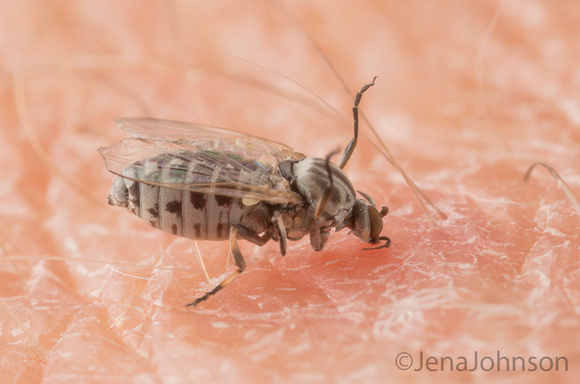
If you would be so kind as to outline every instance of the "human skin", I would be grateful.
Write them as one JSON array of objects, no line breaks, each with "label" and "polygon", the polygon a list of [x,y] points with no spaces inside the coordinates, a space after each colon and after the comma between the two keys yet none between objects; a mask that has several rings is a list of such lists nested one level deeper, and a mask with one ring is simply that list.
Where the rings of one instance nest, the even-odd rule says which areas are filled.
[{"label": "human skin", "polygon": [[[0,382],[219,382],[491,382],[572,382],[579,372],[580,213],[545,169],[536,168],[527,183],[522,178],[530,165],[541,160],[559,172],[575,197],[579,196],[580,133],[578,57],[580,12],[574,2],[537,1],[449,1],[430,5],[423,1],[211,2],[26,1],[5,2],[0,20],[2,80],[0,107],[0,253]],[[115,117],[149,116],[219,126],[286,143],[305,155],[323,157],[352,138],[352,95],[376,76],[376,85],[366,92],[360,107],[397,160],[446,218],[429,208],[430,220],[405,182],[373,144],[379,145],[365,122],[361,123],[363,137],[345,170],[357,188],[391,209],[382,232],[393,240],[389,249],[371,250],[346,230],[333,234],[322,252],[313,252],[307,239],[290,243],[284,258],[274,242],[261,247],[239,241],[249,268],[228,287],[196,308],[184,307],[207,290],[188,241],[162,233],[126,211],[105,203],[111,179],[95,149],[117,142],[126,135],[112,122]],[[567,357],[569,371],[449,371],[419,369],[420,354],[436,358],[481,356]],[[198,242],[213,285],[233,269],[226,242]],[[406,351],[416,360],[409,370],[398,369],[394,360]],[[350,90],[346,92],[321,54],[338,70]]]}]

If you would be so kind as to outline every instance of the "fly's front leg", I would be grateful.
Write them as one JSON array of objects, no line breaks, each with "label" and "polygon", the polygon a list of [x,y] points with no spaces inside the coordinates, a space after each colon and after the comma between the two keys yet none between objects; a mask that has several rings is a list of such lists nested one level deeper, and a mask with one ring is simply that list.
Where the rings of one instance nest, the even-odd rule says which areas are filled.
[{"label": "fly's front leg", "polygon": [[231,228],[230,233],[230,251],[235,264],[239,268],[231,274],[212,290],[206,293],[205,295],[186,305],[186,307],[192,306],[193,307],[204,301],[224,288],[242,273],[246,267],[246,263],[239,248],[237,240],[238,235],[244,239],[260,246],[264,245],[271,237],[267,234],[260,236],[255,232],[242,225],[236,225]]},{"label": "fly's front leg", "polygon": [[338,164],[337,164],[340,169],[344,168],[349,160],[356,147],[358,139],[359,127],[359,112],[358,107],[363,94],[365,92],[371,87],[374,86],[377,77],[375,75],[371,83],[364,85],[359,92],[355,95],[355,102],[352,110],[353,114],[354,126],[354,136],[350,143],[348,144],[340,158]]},{"label": "fly's front leg", "polygon": [[283,219],[279,212],[275,212],[273,216],[272,221],[277,231],[279,239],[280,249],[281,255],[285,257],[287,246],[287,236],[286,229],[284,225]]},{"label": "fly's front leg", "polygon": [[324,211],[331,197],[334,190],[333,178],[332,173],[330,166],[330,158],[339,151],[333,151],[327,156],[325,165],[327,173],[329,180],[329,186],[326,188],[317,204],[315,211],[314,216],[315,221],[318,221],[319,217]]},{"label": "fly's front leg", "polygon": [[311,247],[316,251],[321,251],[324,247],[326,243],[330,236],[330,232],[321,230],[320,226],[314,222],[310,229],[310,239]]}]

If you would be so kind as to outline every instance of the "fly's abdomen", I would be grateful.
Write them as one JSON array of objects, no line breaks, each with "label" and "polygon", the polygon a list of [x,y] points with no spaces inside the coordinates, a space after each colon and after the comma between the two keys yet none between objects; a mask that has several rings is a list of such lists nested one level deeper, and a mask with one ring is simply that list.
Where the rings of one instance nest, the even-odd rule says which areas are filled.
[{"label": "fly's abdomen", "polygon": [[[231,179],[236,178],[243,181],[245,175],[241,172],[235,172],[235,168],[218,166],[211,160],[223,155],[216,152],[200,152],[193,156],[184,157],[178,153],[155,156],[144,160],[136,166],[130,165],[124,169],[121,176],[116,176],[110,191],[109,203],[127,208],[152,226],[174,235],[201,240],[228,240],[230,229],[233,225],[241,224],[258,233],[264,232],[269,224],[267,218],[270,213],[270,207],[264,203],[244,205],[242,199],[213,193],[196,192],[183,188],[176,188],[183,184],[222,185],[237,181]],[[134,180],[149,180],[149,183]],[[219,161],[223,166],[223,158]],[[198,175],[204,175],[202,180]]]}]

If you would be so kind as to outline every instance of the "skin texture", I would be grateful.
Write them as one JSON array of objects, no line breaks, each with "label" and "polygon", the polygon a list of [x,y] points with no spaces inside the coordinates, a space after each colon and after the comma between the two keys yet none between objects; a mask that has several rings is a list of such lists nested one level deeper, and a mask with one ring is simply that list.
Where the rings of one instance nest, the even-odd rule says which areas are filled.
[{"label": "skin texture", "polygon": [[[527,184],[522,177],[532,163],[544,160],[560,173],[577,199],[580,193],[580,122],[578,60],[580,10],[573,1],[453,1],[434,3],[419,1],[319,1],[315,2],[223,1],[78,2],[25,0],[5,3],[0,18],[0,171],[0,383],[39,383],[117,382],[164,383],[195,382],[431,382],[572,382],[579,372],[580,318],[580,214],[545,169],[536,168]],[[376,75],[376,85],[366,93],[360,106],[400,163],[447,217],[432,225],[407,186],[368,139],[362,138],[345,170],[356,187],[391,209],[382,232],[394,241],[389,249],[362,252],[363,244],[345,231],[333,234],[323,252],[313,252],[307,239],[290,243],[284,258],[274,243],[259,247],[239,241],[249,268],[227,288],[193,310],[184,306],[207,290],[188,241],[155,230],[127,212],[105,204],[111,179],[95,149],[125,137],[112,121],[117,117],[149,116],[221,126],[283,142],[310,156],[323,156],[352,139],[351,96]],[[420,353],[440,359],[431,368],[440,371],[441,356],[466,357],[472,369],[475,356],[537,357],[567,357],[569,370],[543,372],[491,370],[429,372],[419,368]],[[213,285],[234,269],[226,243],[198,243]],[[415,362],[409,370],[398,369],[395,362],[401,352],[409,352]],[[350,90],[346,92],[320,55],[321,50],[342,75]],[[339,112],[329,111],[321,101],[285,78],[299,82]],[[361,123],[362,135],[371,136],[368,125]],[[319,44],[315,49],[306,32]]]}]

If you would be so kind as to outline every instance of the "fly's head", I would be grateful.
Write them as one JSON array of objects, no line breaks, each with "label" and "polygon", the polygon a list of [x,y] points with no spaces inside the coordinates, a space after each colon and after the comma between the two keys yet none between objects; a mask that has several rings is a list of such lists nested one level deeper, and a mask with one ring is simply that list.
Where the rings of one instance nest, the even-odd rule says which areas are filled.
[{"label": "fly's head", "polygon": [[367,195],[359,191],[366,199],[357,199],[354,205],[350,216],[344,221],[342,226],[337,227],[337,231],[345,227],[349,228],[361,241],[373,244],[379,244],[383,241],[386,242],[382,245],[374,248],[366,248],[364,250],[385,248],[389,247],[391,241],[388,237],[380,235],[383,228],[383,219],[388,213],[388,207],[383,206],[379,212],[374,201]]}]

